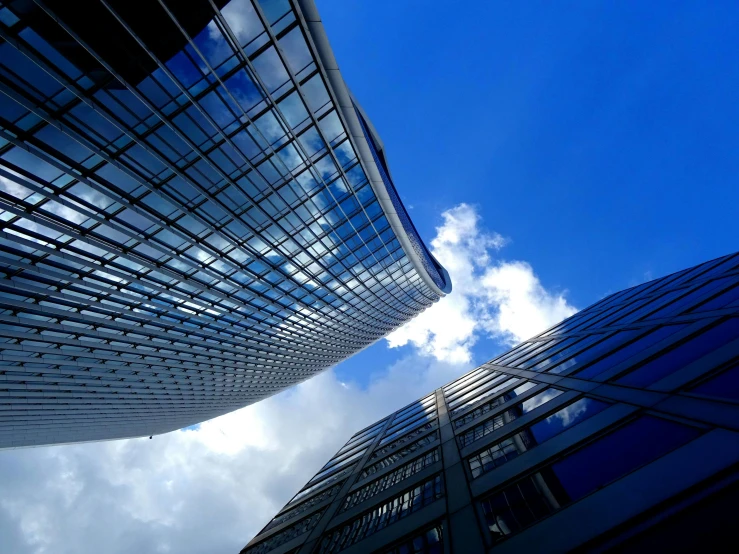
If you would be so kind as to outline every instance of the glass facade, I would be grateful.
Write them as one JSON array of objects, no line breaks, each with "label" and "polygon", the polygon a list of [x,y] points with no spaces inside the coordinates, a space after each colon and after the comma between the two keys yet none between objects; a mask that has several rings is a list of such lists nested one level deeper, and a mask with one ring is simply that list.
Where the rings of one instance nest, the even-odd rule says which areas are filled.
[{"label": "glass facade", "polygon": [[148,435],[186,427],[263,399],[348,357],[415,316],[450,290],[449,277],[420,239],[391,181],[381,140],[331,64],[332,54],[312,3],[283,0],[205,0],[132,3],[121,0],[0,2],[0,357],[0,447],[7,447]]},{"label": "glass facade", "polygon": [[[321,513],[319,524],[283,548],[303,554],[334,552],[434,552],[445,553],[571,551],[628,552],[631,544],[643,545],[659,535],[659,545],[650,551],[683,551],[682,544],[698,544],[708,551],[719,551],[734,540],[733,526],[716,517],[722,506],[734,506],[739,500],[739,327],[739,305],[734,292],[739,286],[739,254],[734,254],[613,294],[355,435],[325,467],[335,467],[354,453],[363,452],[346,463],[340,480],[316,484],[323,470],[278,515],[283,527],[266,526],[245,549],[256,548],[313,513]],[[665,529],[680,529],[671,538]],[[704,505],[711,515],[700,515]]]}]

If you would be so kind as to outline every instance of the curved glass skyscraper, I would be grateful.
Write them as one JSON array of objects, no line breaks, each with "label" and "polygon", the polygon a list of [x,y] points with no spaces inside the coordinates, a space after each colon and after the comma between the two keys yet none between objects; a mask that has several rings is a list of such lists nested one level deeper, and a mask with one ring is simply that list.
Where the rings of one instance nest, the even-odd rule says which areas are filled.
[{"label": "curved glass skyscraper", "polygon": [[381,139],[343,82],[313,3],[282,0],[145,0],[9,0],[0,5],[0,403],[0,448],[149,435],[178,429],[256,402],[350,356],[415,316],[450,290],[448,275],[426,250],[394,188]]}]

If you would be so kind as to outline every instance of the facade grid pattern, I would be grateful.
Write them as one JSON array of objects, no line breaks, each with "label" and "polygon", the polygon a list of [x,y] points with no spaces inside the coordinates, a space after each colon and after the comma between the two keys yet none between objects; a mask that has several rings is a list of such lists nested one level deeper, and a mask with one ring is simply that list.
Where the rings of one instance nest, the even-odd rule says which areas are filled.
[{"label": "facade grid pattern", "polygon": [[420,241],[405,211],[382,205],[385,193],[369,176],[376,160],[366,152],[368,141],[380,141],[372,132],[359,138],[355,110],[342,108],[343,82],[328,79],[319,39],[308,25],[299,5],[286,1],[199,0],[185,4],[168,0],[147,3],[143,10],[122,0],[45,1],[0,4],[0,357],[0,447],[150,435],[185,427],[263,399],[348,357],[409,320],[450,290],[447,276],[424,247],[416,252],[410,245]]},{"label": "facade grid pattern", "polygon": [[435,449],[411,462],[410,462],[378,479],[347,496],[345,501],[341,508],[342,512],[358,504],[411,477],[425,468],[439,461],[440,454],[438,449]]},{"label": "facade grid pattern", "polygon": [[[655,545],[680,552],[685,544],[719,547],[733,538],[730,510],[739,500],[739,254],[733,254],[611,295],[408,406],[375,425],[366,449],[313,531],[293,543],[299,554],[331,552],[446,552],[539,552],[542,544],[555,551],[646,551]],[[444,480],[444,502],[422,503],[417,510],[367,535],[358,530],[371,527],[402,495],[436,478]],[[424,543],[425,532],[440,527],[439,541]],[[422,459],[435,461],[412,472],[407,469]],[[249,545],[257,545],[270,537],[260,533]]]}]

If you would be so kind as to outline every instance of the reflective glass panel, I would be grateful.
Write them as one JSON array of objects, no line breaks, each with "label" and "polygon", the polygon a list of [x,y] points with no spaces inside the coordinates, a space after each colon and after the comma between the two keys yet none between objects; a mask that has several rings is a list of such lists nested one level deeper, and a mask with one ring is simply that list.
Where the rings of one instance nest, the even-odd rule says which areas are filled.
[{"label": "reflective glass panel", "polygon": [[732,368],[723,372],[716,376],[693,388],[690,392],[728,400],[739,401],[739,364]]},{"label": "reflective glass panel", "polygon": [[511,437],[494,444],[468,459],[468,463],[473,479],[478,477],[500,466],[532,449],[538,445],[604,410],[610,404],[589,398],[583,398],[566,406],[544,419],[526,427]]},{"label": "reflective glass panel", "polygon": [[645,387],[673,373],[731,341],[739,338],[739,318],[734,318],[723,322],[696,336],[686,342],[623,376],[615,381],[619,384],[637,387]]},{"label": "reflective glass panel", "polygon": [[691,310],[694,312],[701,312],[715,310],[733,305],[739,301],[739,286],[736,286],[723,292],[716,297]]},{"label": "reflective glass panel", "polygon": [[464,447],[501,428],[505,425],[514,421],[523,415],[557,397],[564,392],[554,388],[545,390],[521,403],[512,407],[504,412],[493,417],[466,431],[458,436],[460,447]]},{"label": "reflective glass panel", "polygon": [[488,527],[496,542],[533,524],[554,512],[644,465],[649,463],[697,437],[701,433],[698,429],[667,420],[650,416],[643,416],[638,419],[612,432],[569,455],[557,462],[485,499],[481,504]]},{"label": "reflective glass panel", "polygon": [[663,339],[684,328],[686,325],[672,325],[665,326],[653,331],[631,343],[616,350],[611,354],[591,365],[583,370],[576,372],[574,376],[585,379],[590,379],[633,356]]},{"label": "reflective glass panel", "polygon": [[618,332],[610,337],[549,369],[548,372],[558,374],[563,372],[579,364],[581,365],[589,362],[611,349],[612,349],[636,336],[643,331],[637,330],[628,330]]}]

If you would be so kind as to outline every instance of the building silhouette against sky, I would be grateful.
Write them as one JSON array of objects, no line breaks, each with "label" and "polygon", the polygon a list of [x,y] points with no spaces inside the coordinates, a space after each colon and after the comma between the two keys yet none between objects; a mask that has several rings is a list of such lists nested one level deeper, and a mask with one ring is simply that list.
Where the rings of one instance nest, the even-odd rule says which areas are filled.
[{"label": "building silhouette against sky", "polygon": [[0,6],[0,390],[0,448],[150,435],[182,428],[250,404],[301,381],[363,349],[418,314],[452,289],[448,276],[423,244],[394,188],[381,139],[343,82],[312,2],[296,7],[286,0],[232,1],[12,0]]},{"label": "building silhouette against sky", "polygon": [[448,553],[661,552],[734,551],[736,506],[739,501],[739,253],[721,258],[611,295],[544,332],[354,435],[243,550],[241,554],[376,553]]}]

